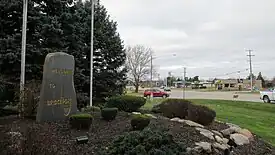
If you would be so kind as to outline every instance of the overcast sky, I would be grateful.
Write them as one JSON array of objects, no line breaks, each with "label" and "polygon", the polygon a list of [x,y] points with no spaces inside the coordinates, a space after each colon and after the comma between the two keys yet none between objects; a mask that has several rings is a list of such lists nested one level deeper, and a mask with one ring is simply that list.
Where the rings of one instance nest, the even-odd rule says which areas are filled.
[{"label": "overcast sky", "polygon": [[118,22],[118,31],[124,41],[125,45],[130,45],[141,44],[152,48],[154,52],[154,63],[162,77],[167,76],[169,71],[178,76],[182,75],[183,71],[183,66],[187,66],[187,76],[193,76],[198,75],[205,79],[213,77],[223,78],[230,77],[237,77],[240,75],[236,73],[225,76],[223,74],[241,71],[240,76],[246,76],[249,74],[246,70],[249,66],[246,49],[252,49],[255,56],[252,58],[253,62],[253,71],[256,75],[260,70],[263,75],[272,78],[275,74],[275,0],[177,0],[101,0],[103,4],[107,9],[112,19]]}]

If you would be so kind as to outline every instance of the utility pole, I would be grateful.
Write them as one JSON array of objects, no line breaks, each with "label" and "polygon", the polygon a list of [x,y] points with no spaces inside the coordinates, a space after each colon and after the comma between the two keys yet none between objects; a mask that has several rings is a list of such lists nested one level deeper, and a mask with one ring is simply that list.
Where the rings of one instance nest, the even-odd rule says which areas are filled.
[{"label": "utility pole", "polygon": [[26,47],[26,37],[27,21],[27,14],[28,0],[23,0],[23,20],[22,31],[22,35],[21,52],[21,67],[20,84],[20,93],[23,93],[24,89],[25,81],[25,63]]},{"label": "utility pole", "polygon": [[252,56],[256,56],[251,54],[251,52],[254,50],[249,50],[251,49],[247,50],[245,50],[249,52],[249,54],[247,55],[249,58],[250,72],[250,78],[251,92],[253,91],[253,78],[252,65]]},{"label": "utility pole", "polygon": [[183,84],[183,99],[185,99],[185,95],[186,83],[186,79],[185,81],[186,77],[186,67],[184,67],[184,71]]},{"label": "utility pole", "polygon": [[90,45],[91,43],[90,48],[91,48],[90,55],[91,59],[90,57],[90,106],[93,106],[93,102],[92,104],[93,100],[93,45],[94,29],[94,0],[91,0],[91,41]]}]

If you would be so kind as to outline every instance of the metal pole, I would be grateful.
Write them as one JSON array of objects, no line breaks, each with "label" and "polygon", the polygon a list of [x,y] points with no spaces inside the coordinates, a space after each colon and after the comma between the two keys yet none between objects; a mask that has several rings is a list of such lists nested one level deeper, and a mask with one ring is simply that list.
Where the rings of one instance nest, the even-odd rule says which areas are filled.
[{"label": "metal pole", "polygon": [[27,10],[28,0],[23,0],[23,18],[22,33],[21,54],[21,67],[20,84],[20,94],[23,93],[24,89],[25,81],[25,63],[26,47],[26,37],[27,21]]},{"label": "metal pole", "polygon": [[93,45],[94,29],[94,0],[91,0],[91,40],[90,51],[91,49],[90,53],[91,55],[90,58],[91,56],[90,63],[90,106],[93,106]]},{"label": "metal pole", "polygon": [[250,53],[247,55],[249,58],[250,72],[250,79],[251,93],[253,90],[253,78],[252,65],[252,56],[256,56],[251,54],[252,50],[246,50]]},{"label": "metal pole", "polygon": [[[151,63],[150,74],[151,72],[150,79],[151,81],[150,82],[151,84],[150,85],[152,90],[153,86],[153,56],[151,52]],[[153,99],[153,93],[151,89],[151,99]]]},{"label": "metal pole", "polygon": [[186,79],[185,81],[186,75],[186,67],[184,67],[184,72],[183,85],[183,99],[185,99],[185,95],[186,83]]}]

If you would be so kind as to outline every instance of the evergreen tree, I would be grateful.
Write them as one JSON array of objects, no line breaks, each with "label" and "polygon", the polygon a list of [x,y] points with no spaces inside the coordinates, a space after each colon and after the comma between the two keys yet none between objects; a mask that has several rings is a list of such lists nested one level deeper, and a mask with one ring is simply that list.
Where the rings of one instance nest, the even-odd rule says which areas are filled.
[{"label": "evergreen tree", "polygon": [[[73,0],[50,0],[46,1],[40,0],[29,0],[28,5],[27,43],[26,54],[26,80],[36,79],[41,80],[42,78],[43,65],[46,54],[53,52],[64,52],[71,54],[75,57],[75,83],[77,92],[85,95],[89,95],[90,85],[90,56],[91,16],[91,6],[90,2],[73,2]],[[123,44],[117,31],[117,23],[111,20],[104,6],[98,2],[95,7],[94,36],[94,78],[93,93],[95,98],[100,99],[116,94],[121,94],[125,85],[126,74],[126,70],[122,67],[125,60],[125,53]],[[22,7],[23,5],[21,0],[16,0],[12,1],[0,1],[0,49],[0,74],[4,75],[8,81],[19,83],[20,73],[21,47],[22,13]]]},{"label": "evergreen tree", "polygon": [[263,77],[261,72],[260,71],[257,77],[257,80],[261,80],[262,82],[262,87],[265,87],[265,79]]}]

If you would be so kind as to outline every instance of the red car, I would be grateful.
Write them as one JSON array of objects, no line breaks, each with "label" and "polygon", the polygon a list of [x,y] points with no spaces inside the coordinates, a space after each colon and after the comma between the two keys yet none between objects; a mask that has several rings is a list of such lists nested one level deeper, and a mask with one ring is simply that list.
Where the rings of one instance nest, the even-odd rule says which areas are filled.
[{"label": "red car", "polygon": [[144,91],[144,97],[150,97],[151,95],[152,93],[153,95],[153,97],[161,97],[165,98],[169,97],[169,94],[166,92],[156,89],[148,89]]}]

